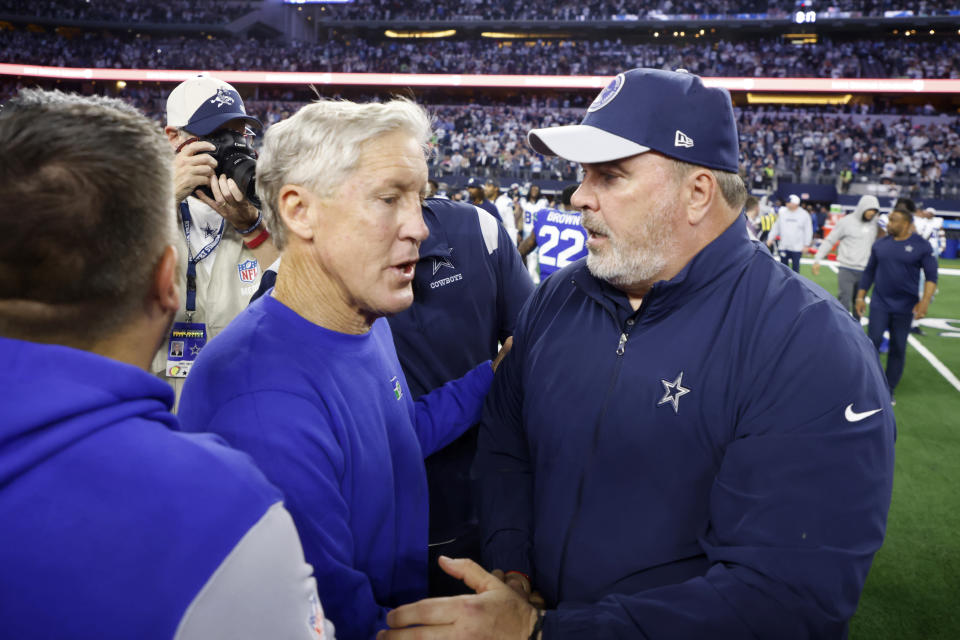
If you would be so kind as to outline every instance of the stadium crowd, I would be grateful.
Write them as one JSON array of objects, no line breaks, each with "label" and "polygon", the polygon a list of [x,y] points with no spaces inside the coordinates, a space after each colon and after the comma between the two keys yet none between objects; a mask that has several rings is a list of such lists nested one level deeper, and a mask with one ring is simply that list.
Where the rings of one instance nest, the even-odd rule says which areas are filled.
[{"label": "stadium crowd", "polygon": [[[330,16],[338,18],[361,19],[476,20],[484,19],[543,20],[572,20],[581,21],[623,19],[637,20],[652,19],[670,15],[725,16],[741,14],[776,16],[790,16],[797,9],[794,0],[663,0],[652,3],[632,3],[625,0],[588,0],[584,2],[535,2],[518,4],[508,0],[453,2],[437,2],[430,0],[359,0],[355,2],[329,8]],[[917,15],[941,15],[954,8],[952,3],[940,0],[911,3],[897,3],[890,0],[845,0],[831,3],[831,10],[859,16],[883,15],[885,11],[910,9]]]},{"label": "stadium crowd", "polygon": [[625,65],[667,69],[683,68],[703,76],[740,77],[819,77],[960,78],[960,53],[952,40],[865,39],[834,41],[824,38],[819,44],[801,47],[773,38],[733,41],[689,38],[661,43],[626,43],[620,40],[542,40],[507,43],[490,40],[373,41],[332,35],[316,44],[295,41],[286,43],[237,38],[208,39],[204,38],[149,39],[92,32],[69,38],[54,34],[23,31],[1,31],[0,45],[7,53],[6,62],[72,67],[171,69],[221,68],[256,70],[335,72],[461,73],[473,74],[612,75]]},{"label": "stadium crowd", "polygon": [[[332,19],[489,20],[561,20],[570,21],[635,20],[657,19],[670,15],[697,16],[766,15],[772,17],[790,16],[797,9],[794,0],[662,0],[642,6],[622,0],[603,0],[515,3],[509,0],[470,0],[463,2],[424,0],[358,0],[340,5],[333,4],[324,9]],[[83,0],[24,2],[4,0],[0,4],[0,13],[70,20],[95,20],[128,23],[225,23],[250,11],[254,3],[205,0],[194,2],[179,0],[161,5],[143,0],[111,0],[94,3]],[[896,3],[889,0],[845,0],[832,3],[828,11],[853,16],[876,16],[888,11],[910,10],[915,15],[944,15],[956,7],[943,0],[925,0],[914,3]]]},{"label": "stadium crowd", "polygon": [[216,0],[174,0],[160,4],[154,2],[135,0],[99,0],[94,3],[87,0],[39,0],[25,3],[17,0],[0,0],[0,14],[46,18],[54,18],[67,21],[79,20],[142,24],[146,23],[181,24],[225,24],[251,11],[253,2],[224,2]]},{"label": "stadium crowd", "polygon": [[[894,105],[876,104],[871,109],[865,105],[849,105],[843,109],[764,107],[737,109],[741,173],[751,188],[770,189],[779,180],[836,183],[844,190],[860,178],[910,185],[938,197],[945,185],[960,182],[960,117],[934,116],[930,107],[911,114]],[[556,157],[543,157],[524,143],[524,132],[533,128],[578,122],[588,98],[582,95],[532,94],[514,99],[515,105],[488,97],[480,103],[455,104],[450,97],[428,105],[435,119],[431,173],[439,177],[512,176],[530,181],[576,179],[576,165]],[[247,100],[247,109],[268,127],[290,116],[307,102],[287,89],[261,89],[259,97]],[[129,85],[119,95],[159,123],[164,119],[164,87]],[[13,95],[25,84],[9,81],[0,85],[0,100]]]}]

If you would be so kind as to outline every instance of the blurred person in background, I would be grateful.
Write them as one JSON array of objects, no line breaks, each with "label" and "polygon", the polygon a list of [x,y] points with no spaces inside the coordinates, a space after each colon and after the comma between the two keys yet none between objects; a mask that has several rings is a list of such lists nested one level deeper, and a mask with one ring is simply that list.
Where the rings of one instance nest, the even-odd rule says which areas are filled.
[{"label": "blurred person in background", "polygon": [[855,304],[858,286],[864,270],[869,260],[872,246],[876,240],[882,233],[878,225],[879,202],[875,196],[865,195],[860,198],[854,211],[841,218],[818,248],[812,267],[813,276],[818,276],[820,272],[820,263],[838,245],[836,262],[837,266],[838,288],[837,299],[858,321],[860,317]]},{"label": "blurred person in background", "polygon": [[772,248],[776,239],[781,262],[792,267],[793,271],[799,273],[801,256],[806,249],[811,245],[813,238],[813,232],[811,216],[804,208],[800,207],[801,199],[796,194],[791,194],[788,198],[787,204],[779,209],[777,219],[772,228],[766,242],[768,247]]},{"label": "blurred person in background", "polygon": [[[925,317],[934,294],[938,277],[937,262],[929,243],[913,232],[913,214],[907,209],[896,208],[888,216],[887,235],[876,242],[871,249],[870,257],[861,278],[855,304],[857,313],[863,315],[866,309],[866,294],[874,287],[870,303],[868,334],[878,350],[882,344],[884,332],[889,332],[889,343],[886,370],[886,378],[891,397],[903,374],[907,341],[912,322]],[[921,271],[925,277],[923,295],[918,297],[917,288]]]}]

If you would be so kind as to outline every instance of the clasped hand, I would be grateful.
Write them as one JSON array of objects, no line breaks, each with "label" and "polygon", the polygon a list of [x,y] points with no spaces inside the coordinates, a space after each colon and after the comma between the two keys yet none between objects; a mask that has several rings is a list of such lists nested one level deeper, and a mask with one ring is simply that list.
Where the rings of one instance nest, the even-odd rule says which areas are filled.
[{"label": "clasped hand", "polygon": [[487,572],[470,559],[453,559],[441,557],[439,561],[442,569],[474,590],[477,594],[424,600],[396,608],[387,614],[387,622],[392,629],[380,631],[376,640],[527,640],[537,621],[538,610],[530,601],[531,592],[529,583],[522,575],[511,573],[504,578],[503,571]]}]

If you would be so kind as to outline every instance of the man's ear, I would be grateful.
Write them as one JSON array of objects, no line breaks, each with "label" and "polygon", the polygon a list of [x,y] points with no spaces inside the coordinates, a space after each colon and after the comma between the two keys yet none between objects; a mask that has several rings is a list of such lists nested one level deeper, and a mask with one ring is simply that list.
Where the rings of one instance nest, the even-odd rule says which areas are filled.
[{"label": "man's ear", "polygon": [[178,146],[179,142],[180,133],[178,128],[169,125],[164,127],[164,134],[167,136],[168,140],[174,147]]},{"label": "man's ear", "polygon": [[176,312],[180,308],[179,281],[179,257],[176,247],[168,244],[165,248],[154,272],[150,299],[162,313]]},{"label": "man's ear", "polygon": [[306,241],[312,240],[314,233],[311,206],[316,199],[315,195],[307,189],[299,185],[286,184],[282,186],[278,195],[278,213],[290,233]]},{"label": "man's ear", "polygon": [[699,225],[705,218],[714,203],[715,199],[718,195],[719,186],[715,177],[712,172],[706,169],[697,169],[689,174],[684,180],[683,193],[686,207],[688,222],[694,226]]}]

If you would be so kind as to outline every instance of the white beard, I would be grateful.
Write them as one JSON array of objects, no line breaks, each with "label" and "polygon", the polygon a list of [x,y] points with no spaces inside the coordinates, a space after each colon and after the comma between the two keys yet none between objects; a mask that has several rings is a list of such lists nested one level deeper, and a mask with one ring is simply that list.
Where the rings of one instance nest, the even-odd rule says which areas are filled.
[{"label": "white beard", "polygon": [[662,203],[653,203],[642,226],[641,233],[637,239],[629,240],[614,236],[607,225],[587,211],[583,212],[583,224],[592,230],[607,236],[609,245],[601,251],[590,249],[587,258],[587,267],[594,276],[620,288],[638,284],[650,284],[665,267],[671,254],[676,249],[676,242],[671,230],[672,212]]}]

